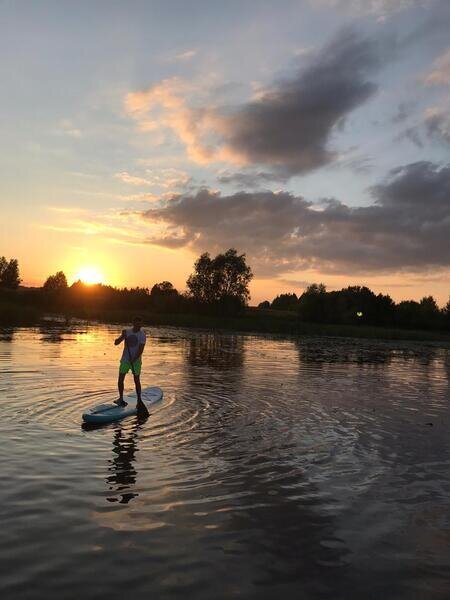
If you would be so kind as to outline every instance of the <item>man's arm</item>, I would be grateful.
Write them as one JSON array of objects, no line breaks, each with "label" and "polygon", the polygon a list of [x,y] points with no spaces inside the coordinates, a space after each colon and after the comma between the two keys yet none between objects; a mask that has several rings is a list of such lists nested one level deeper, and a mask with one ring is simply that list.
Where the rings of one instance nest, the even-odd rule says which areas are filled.
[{"label": "man's arm", "polygon": [[115,345],[119,345],[125,338],[125,330],[122,330],[122,331],[121,335],[117,338],[115,339],[114,343]]},{"label": "man's arm", "polygon": [[139,345],[138,352],[134,360],[135,360],[139,359],[143,352],[145,345],[145,343]]}]

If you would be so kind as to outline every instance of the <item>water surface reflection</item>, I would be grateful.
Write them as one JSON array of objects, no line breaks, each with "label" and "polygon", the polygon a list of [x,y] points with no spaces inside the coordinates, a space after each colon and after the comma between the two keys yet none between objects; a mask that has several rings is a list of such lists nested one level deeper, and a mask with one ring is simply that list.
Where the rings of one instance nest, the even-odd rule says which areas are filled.
[{"label": "water surface reflection", "polygon": [[112,342],[119,328],[99,327],[82,329],[22,329],[0,336],[1,391],[4,402],[0,434],[10,456],[3,466],[3,484],[0,493],[4,531],[0,554],[7,575],[2,584],[6,598],[77,598],[86,593],[86,581],[94,582],[88,591],[97,597],[120,598],[132,588],[134,598],[206,598],[328,598],[444,599],[448,597],[449,531],[448,513],[450,452],[448,442],[449,350],[432,345],[327,339],[284,339],[271,336],[246,336],[150,327],[144,365],[143,385],[162,385],[165,395],[144,424],[132,419],[91,431],[80,428],[80,416],[85,407],[114,399],[117,359]]}]

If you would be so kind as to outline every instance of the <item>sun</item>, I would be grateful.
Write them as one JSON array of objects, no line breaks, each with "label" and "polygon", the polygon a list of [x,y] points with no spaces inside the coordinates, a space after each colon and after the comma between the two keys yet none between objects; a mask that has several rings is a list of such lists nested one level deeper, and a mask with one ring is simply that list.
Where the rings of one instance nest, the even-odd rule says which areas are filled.
[{"label": "sun", "polygon": [[75,276],[74,280],[80,280],[86,284],[93,284],[104,283],[104,276],[99,269],[93,266],[86,266],[79,269]]}]

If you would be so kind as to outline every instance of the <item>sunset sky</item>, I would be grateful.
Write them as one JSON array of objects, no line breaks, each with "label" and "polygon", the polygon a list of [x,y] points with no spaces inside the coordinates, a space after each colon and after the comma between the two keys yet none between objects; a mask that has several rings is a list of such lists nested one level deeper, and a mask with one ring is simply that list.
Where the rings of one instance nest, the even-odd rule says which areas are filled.
[{"label": "sunset sky", "polygon": [[310,282],[324,282],[330,290],[360,283],[399,300],[433,294],[441,305],[447,301],[450,290],[450,6],[449,0],[196,0],[132,1],[0,0],[1,153],[0,172],[0,255],[18,258],[25,285],[41,285],[47,276],[62,268],[71,283],[82,271],[113,285],[146,286],[168,279],[181,291],[197,256],[204,251],[216,253],[233,246],[246,254],[256,276],[251,287],[252,305],[284,291],[300,293]]}]

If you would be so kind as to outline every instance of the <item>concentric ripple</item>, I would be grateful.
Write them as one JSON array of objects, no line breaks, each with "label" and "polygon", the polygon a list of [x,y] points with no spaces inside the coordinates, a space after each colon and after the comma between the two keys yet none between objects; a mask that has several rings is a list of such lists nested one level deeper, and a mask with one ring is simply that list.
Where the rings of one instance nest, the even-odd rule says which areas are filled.
[{"label": "concentric ripple", "polygon": [[230,335],[170,328],[148,328],[142,384],[162,386],[165,399],[152,407],[148,421],[133,419],[95,429],[81,427],[81,414],[87,407],[115,399],[119,351],[112,342],[122,327],[77,325],[0,332],[0,386],[2,409],[0,432],[4,450],[0,504],[3,527],[0,554],[4,576],[0,585],[3,597],[11,599],[102,597],[121,598],[132,589],[134,597],[251,598],[366,598],[368,589],[374,598],[447,598],[446,570],[450,562],[448,508],[450,484],[449,415],[450,350],[427,344],[349,340]]}]

